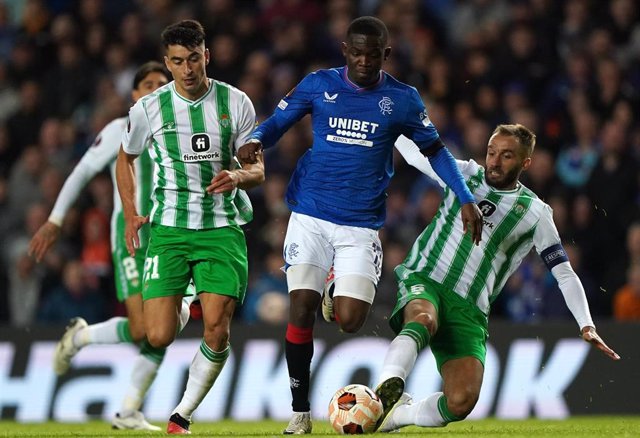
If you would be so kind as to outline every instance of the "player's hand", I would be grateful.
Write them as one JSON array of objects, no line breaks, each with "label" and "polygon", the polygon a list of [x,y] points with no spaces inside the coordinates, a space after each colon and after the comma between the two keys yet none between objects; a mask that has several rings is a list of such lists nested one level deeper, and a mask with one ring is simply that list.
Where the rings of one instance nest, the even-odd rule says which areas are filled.
[{"label": "player's hand", "polygon": [[40,227],[31,240],[29,245],[28,254],[29,256],[33,256],[37,262],[40,262],[48,250],[57,240],[60,234],[60,227],[52,222],[48,221]]},{"label": "player's hand", "polygon": [[238,175],[234,172],[227,170],[223,170],[212,178],[211,183],[206,189],[207,193],[212,194],[217,194],[221,193],[230,192],[234,190],[238,186],[239,180]]},{"label": "player's hand", "polygon": [[239,148],[236,155],[238,159],[241,163],[252,164],[256,164],[258,156],[262,153],[262,144],[257,142],[248,142]]},{"label": "player's hand", "polygon": [[472,241],[477,245],[480,243],[482,234],[483,220],[483,216],[476,203],[468,203],[461,206],[461,215],[463,223],[463,229],[464,233],[471,232]]},{"label": "player's hand", "polygon": [[614,360],[620,360],[620,356],[613,350],[609,347],[607,345],[597,333],[595,328],[590,326],[586,326],[581,331],[581,335],[583,339],[593,345],[609,357]]},{"label": "player's hand", "polygon": [[130,256],[134,258],[136,249],[140,248],[140,240],[138,232],[141,227],[145,224],[149,222],[149,216],[134,216],[130,218],[125,218],[125,241],[127,250]]}]

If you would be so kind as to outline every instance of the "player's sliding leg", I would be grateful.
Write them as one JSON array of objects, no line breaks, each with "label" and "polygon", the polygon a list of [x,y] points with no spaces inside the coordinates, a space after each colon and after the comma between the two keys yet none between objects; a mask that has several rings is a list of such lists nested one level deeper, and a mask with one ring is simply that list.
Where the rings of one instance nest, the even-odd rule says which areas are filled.
[{"label": "player's sliding leg", "polygon": [[[398,333],[389,346],[384,360],[380,378],[380,382],[375,391],[381,399],[384,409],[383,414],[377,423],[379,428],[403,394],[405,381],[415,364],[419,352],[430,344],[431,335],[427,325],[434,333],[438,327],[432,323],[436,320],[437,312],[434,305],[425,299],[413,299],[403,309],[396,306],[390,320],[392,328]],[[401,285],[401,294],[404,290]]]},{"label": "player's sliding leg", "polygon": [[484,368],[480,360],[474,357],[464,357],[462,358],[449,360],[442,365],[441,371],[444,383],[443,392],[437,392],[416,403],[404,394],[400,400],[379,428],[380,432],[388,432],[409,425],[415,425],[425,427],[442,427],[452,422],[463,420],[469,415],[477,402],[481,388]]},{"label": "player's sliding leg", "polygon": [[173,411],[168,422],[167,433],[172,434],[188,434],[192,415],[212,387],[223,368],[230,353],[229,337],[231,320],[236,306],[236,300],[232,297],[205,292],[199,295],[203,310],[204,330],[204,338],[189,368],[189,375],[185,391],[179,404]]}]

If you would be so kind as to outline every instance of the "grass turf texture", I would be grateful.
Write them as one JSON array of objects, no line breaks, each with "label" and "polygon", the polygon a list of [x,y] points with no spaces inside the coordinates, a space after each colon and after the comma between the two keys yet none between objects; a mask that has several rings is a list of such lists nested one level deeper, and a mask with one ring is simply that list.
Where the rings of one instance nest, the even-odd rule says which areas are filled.
[{"label": "grass turf texture", "polygon": [[[565,420],[544,421],[535,419],[519,421],[511,421],[490,419],[475,421],[470,420],[452,424],[442,429],[409,427],[402,429],[401,433],[389,435],[393,437],[424,437],[432,434],[444,437],[597,437],[636,437],[640,435],[640,416],[632,416],[604,417],[593,416],[589,417],[575,417]],[[7,421],[0,421],[0,437],[136,437],[167,436],[164,432],[113,431],[108,423],[99,421],[83,423],[44,423],[24,424]],[[193,436],[205,436],[209,437],[224,436],[248,437],[267,436],[280,436],[287,423],[271,421],[253,422],[221,421],[214,423],[196,423],[191,426]],[[313,435],[335,435],[328,422],[316,421],[314,425]],[[163,428],[167,425],[153,422]],[[375,434],[380,437],[387,434]]]}]

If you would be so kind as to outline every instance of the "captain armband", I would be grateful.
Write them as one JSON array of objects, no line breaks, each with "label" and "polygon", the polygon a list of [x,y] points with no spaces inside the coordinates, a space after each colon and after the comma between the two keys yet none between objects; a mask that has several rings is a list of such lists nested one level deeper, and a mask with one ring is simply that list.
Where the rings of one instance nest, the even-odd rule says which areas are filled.
[{"label": "captain armband", "polygon": [[564,262],[568,262],[569,259],[562,245],[561,244],[557,244],[549,247],[542,251],[541,256],[546,266],[550,270],[557,265]]}]

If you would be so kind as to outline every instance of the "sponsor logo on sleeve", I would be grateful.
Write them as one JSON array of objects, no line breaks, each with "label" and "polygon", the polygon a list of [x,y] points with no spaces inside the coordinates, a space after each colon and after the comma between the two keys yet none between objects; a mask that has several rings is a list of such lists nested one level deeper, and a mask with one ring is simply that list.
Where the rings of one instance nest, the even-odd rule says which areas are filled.
[{"label": "sponsor logo on sleeve", "polygon": [[425,127],[427,127],[432,124],[431,123],[427,113],[427,111],[426,109],[420,113],[419,116],[420,119],[422,123]]}]

